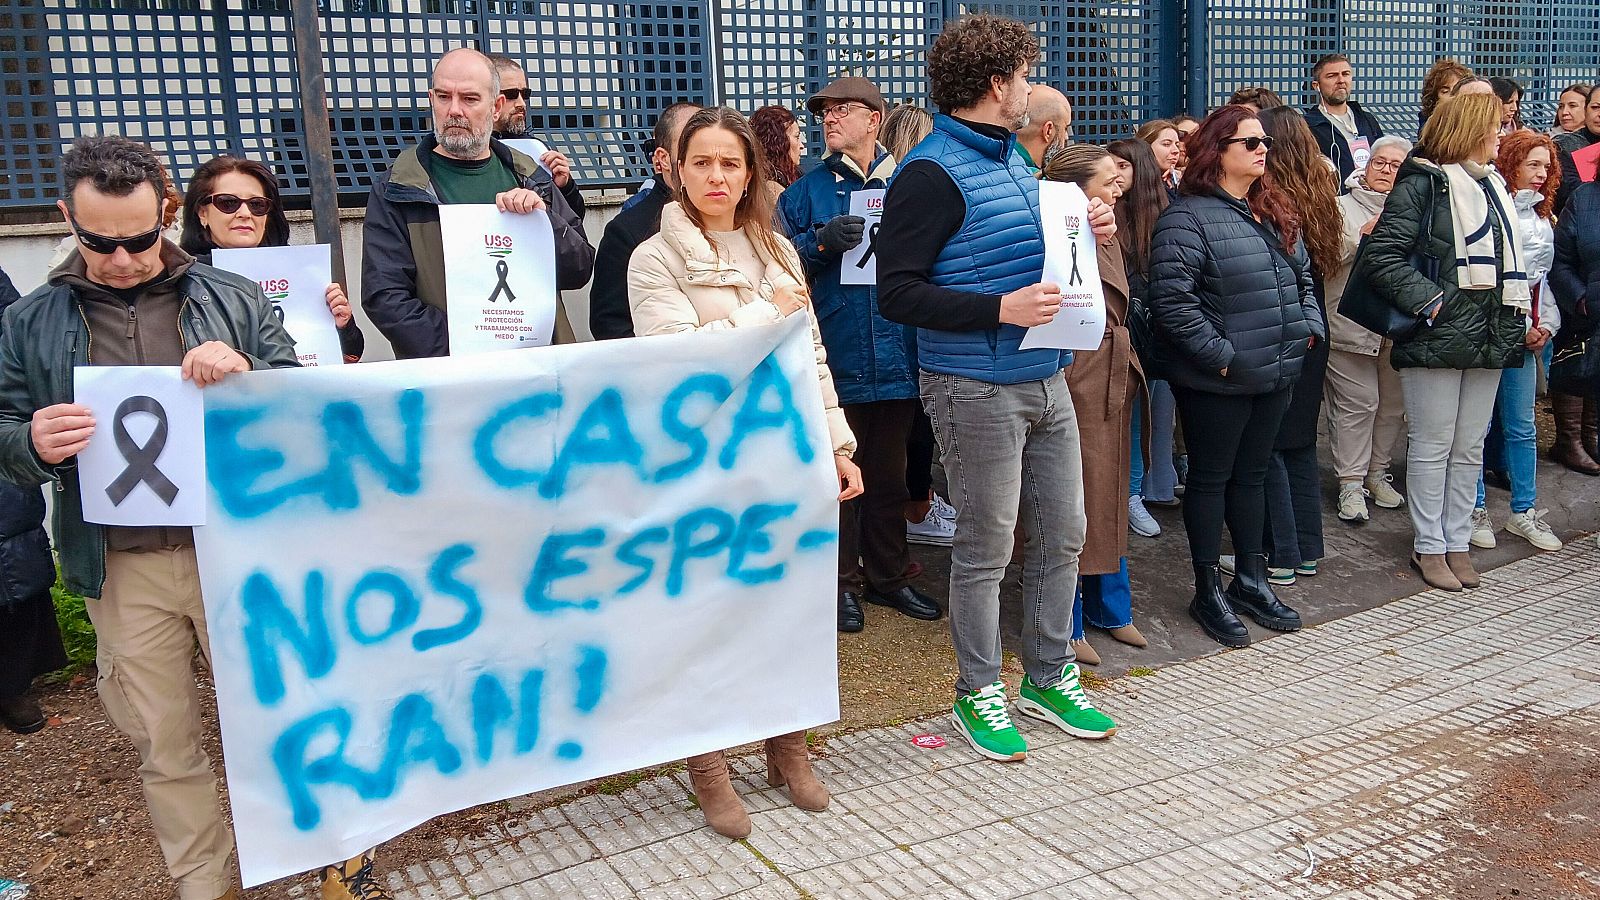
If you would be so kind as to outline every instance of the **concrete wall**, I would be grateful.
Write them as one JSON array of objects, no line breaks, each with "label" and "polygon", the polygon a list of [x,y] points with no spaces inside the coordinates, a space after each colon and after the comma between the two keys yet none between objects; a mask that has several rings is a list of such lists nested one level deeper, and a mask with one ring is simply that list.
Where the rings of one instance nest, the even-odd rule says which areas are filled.
[{"label": "concrete wall", "polygon": [[[69,231],[63,222],[42,225],[0,226],[0,265],[22,293],[26,294],[44,282],[52,256]],[[348,280],[346,287],[354,302],[355,313],[367,336],[366,361],[392,360],[392,350],[366,317],[359,304],[364,210],[346,210],[341,213],[341,230]],[[583,225],[592,245],[598,245],[606,223],[615,216],[626,195],[619,193],[586,195],[587,210]],[[588,339],[588,286],[581,290],[564,292],[564,299],[574,327],[582,338]],[[290,215],[292,229],[291,244],[314,243],[309,213],[293,211]]]}]

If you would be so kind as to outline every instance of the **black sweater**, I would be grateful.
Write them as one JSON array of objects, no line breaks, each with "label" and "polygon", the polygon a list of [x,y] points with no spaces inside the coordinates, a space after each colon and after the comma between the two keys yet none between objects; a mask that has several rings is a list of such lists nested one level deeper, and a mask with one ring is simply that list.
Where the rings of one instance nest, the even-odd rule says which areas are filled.
[{"label": "black sweater", "polygon": [[[931,268],[950,239],[958,232],[965,217],[966,205],[958,187],[942,167],[930,160],[915,160],[903,166],[894,176],[886,195],[878,245],[888,249],[880,254],[878,268],[878,301],[881,314],[888,320],[915,327],[958,332],[993,330],[1000,326],[1000,296],[948,289],[931,283]],[[982,134],[1004,140],[1010,133],[1002,127],[957,119],[965,125]]]},{"label": "black sweater", "polygon": [[608,223],[596,253],[593,282],[591,287],[589,319],[590,329],[596,340],[633,337],[634,333],[627,284],[629,262],[637,247],[659,233],[661,211],[672,198],[672,192],[658,187],[650,191],[636,204],[620,213]]}]

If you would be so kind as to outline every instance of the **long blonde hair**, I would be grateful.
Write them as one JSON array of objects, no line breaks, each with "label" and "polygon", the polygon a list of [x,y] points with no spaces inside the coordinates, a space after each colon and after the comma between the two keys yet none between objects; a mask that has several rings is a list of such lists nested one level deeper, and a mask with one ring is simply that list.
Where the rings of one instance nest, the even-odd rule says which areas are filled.
[{"label": "long blonde hair", "polygon": [[[803,272],[795,271],[791,264],[796,254],[782,245],[788,240],[774,232],[775,210],[773,195],[765,188],[770,176],[763,153],[758,149],[758,141],[746,118],[736,110],[725,106],[700,109],[683,124],[675,154],[675,165],[680,167],[684,164],[691,139],[698,131],[710,128],[721,128],[735,135],[742,144],[748,178],[746,189],[735,209],[735,227],[743,231],[757,248],[764,251],[770,259],[777,262],[801,285],[807,283]],[[684,212],[714,247],[716,242],[707,229],[700,212],[690,199],[681,172],[678,178],[677,201]]]}]

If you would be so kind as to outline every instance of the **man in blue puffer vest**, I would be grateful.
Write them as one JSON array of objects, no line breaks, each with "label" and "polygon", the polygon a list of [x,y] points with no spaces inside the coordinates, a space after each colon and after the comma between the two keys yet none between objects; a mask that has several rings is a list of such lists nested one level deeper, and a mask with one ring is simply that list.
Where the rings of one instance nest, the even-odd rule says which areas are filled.
[{"label": "man in blue puffer vest", "polygon": [[866,493],[841,507],[839,558],[838,629],[856,633],[865,627],[860,600],[891,607],[913,618],[932,621],[943,615],[939,605],[909,585],[910,562],[903,509],[909,497],[906,485],[907,441],[915,417],[917,389],[911,375],[903,326],[886,322],[878,311],[874,285],[842,284],[843,256],[866,241],[868,254],[874,254],[879,227],[849,210],[856,191],[885,189],[896,162],[876,140],[886,109],[880,91],[866,79],[848,76],[832,83],[808,100],[807,107],[822,123],[828,154],[822,163],[791,185],[780,197],[779,212],[808,273],[814,306],[842,408],[858,441],[855,461],[861,466]]},{"label": "man in blue puffer vest", "polygon": [[[948,25],[928,53],[930,96],[940,109],[932,133],[907,155],[891,181],[880,232],[879,305],[885,318],[916,327],[922,402],[933,424],[957,517],[950,586],[951,626],[959,668],[953,723],[979,754],[998,760],[1023,760],[1027,747],[1008,714],[1005,683],[1000,680],[999,594],[1020,509],[1025,536],[1021,657],[1026,671],[1016,709],[1085,739],[1109,737],[1115,724],[1091,705],[1082,688],[1070,641],[1079,556],[1086,529],[1077,423],[1062,369],[1071,363],[1071,352],[1019,347],[1027,328],[1049,322],[1061,306],[1060,286],[1042,282],[1044,254],[1036,178],[1014,152],[1015,130],[1026,123],[1030,69],[1039,57],[1038,39],[1020,21],[979,14]],[[1103,239],[1116,232],[1112,210],[1098,203],[1090,207],[1092,229]]]}]

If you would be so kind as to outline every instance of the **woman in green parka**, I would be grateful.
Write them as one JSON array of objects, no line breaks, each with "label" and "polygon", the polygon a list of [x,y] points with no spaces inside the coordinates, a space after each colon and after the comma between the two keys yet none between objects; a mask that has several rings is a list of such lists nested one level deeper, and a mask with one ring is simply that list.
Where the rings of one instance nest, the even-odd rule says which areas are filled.
[{"label": "woman in green parka", "polygon": [[1429,585],[1454,592],[1480,583],[1467,552],[1483,445],[1503,367],[1521,366],[1531,300],[1516,214],[1503,180],[1493,166],[1499,140],[1500,104],[1493,95],[1465,95],[1443,101],[1424,126],[1416,152],[1404,163],[1371,238],[1366,269],[1373,290],[1403,311],[1428,320],[1416,338],[1395,345],[1391,359],[1403,383],[1408,424],[1407,492],[1414,533],[1413,565]]}]

